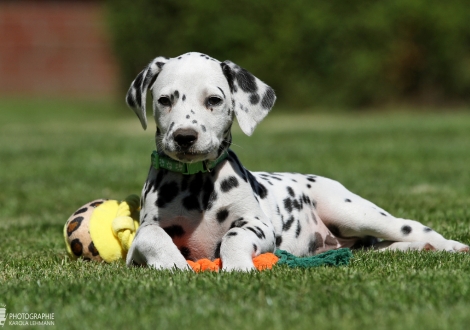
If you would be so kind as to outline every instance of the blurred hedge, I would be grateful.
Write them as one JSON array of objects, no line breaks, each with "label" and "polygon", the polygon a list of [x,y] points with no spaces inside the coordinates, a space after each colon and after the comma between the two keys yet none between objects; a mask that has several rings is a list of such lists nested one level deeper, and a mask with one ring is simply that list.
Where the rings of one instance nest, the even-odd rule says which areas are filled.
[{"label": "blurred hedge", "polygon": [[114,38],[114,44],[123,72],[123,89],[127,87],[141,69],[153,58],[159,55],[173,57],[189,51],[200,51],[221,60],[229,59],[244,67],[275,88],[280,102],[294,106],[311,106],[326,105],[357,107],[389,103],[461,103],[470,101],[470,6],[468,0],[356,0],[352,1],[336,0],[237,0],[190,0],[108,0],[109,21]]}]

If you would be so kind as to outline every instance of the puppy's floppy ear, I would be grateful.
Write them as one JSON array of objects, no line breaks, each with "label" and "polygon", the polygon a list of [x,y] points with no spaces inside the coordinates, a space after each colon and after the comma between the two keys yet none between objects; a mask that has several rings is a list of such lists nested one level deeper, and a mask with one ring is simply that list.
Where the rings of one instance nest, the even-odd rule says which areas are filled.
[{"label": "puppy's floppy ear", "polygon": [[234,111],[240,127],[244,133],[250,136],[259,122],[269,113],[274,104],[276,97],[273,89],[264,83],[249,72],[234,63],[230,61],[225,61],[220,64],[230,86],[232,97],[232,108]]},{"label": "puppy's floppy ear", "polygon": [[131,84],[126,96],[126,102],[131,109],[136,113],[140,121],[143,128],[145,129],[147,128],[146,105],[146,94],[148,89],[152,87],[161,70],[164,65],[169,59],[164,57],[157,57],[149,63],[147,67],[139,73],[135,79]]}]

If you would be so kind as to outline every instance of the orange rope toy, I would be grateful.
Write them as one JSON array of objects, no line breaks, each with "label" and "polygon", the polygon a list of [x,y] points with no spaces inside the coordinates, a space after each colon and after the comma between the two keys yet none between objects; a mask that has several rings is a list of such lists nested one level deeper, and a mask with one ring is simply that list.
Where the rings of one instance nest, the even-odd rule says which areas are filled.
[{"label": "orange rope toy", "polygon": [[[219,271],[222,267],[222,263],[220,258],[218,258],[213,261],[206,259],[201,259],[196,261],[186,260],[190,266],[195,272],[210,271]],[[276,264],[279,259],[275,254],[271,253],[265,253],[253,258],[253,262],[256,269],[260,270],[270,269]]]}]

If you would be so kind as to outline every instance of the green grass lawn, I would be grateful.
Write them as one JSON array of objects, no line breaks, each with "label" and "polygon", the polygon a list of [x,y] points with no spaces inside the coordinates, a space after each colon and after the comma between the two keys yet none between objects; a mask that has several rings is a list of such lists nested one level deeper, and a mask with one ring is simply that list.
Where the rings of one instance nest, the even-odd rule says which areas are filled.
[{"label": "green grass lawn", "polygon": [[[15,100],[0,100],[0,292],[0,305],[6,305],[7,313],[54,313],[56,329],[342,329],[363,329],[367,326],[382,329],[467,329],[470,324],[470,255],[439,253],[390,253],[356,252],[350,266],[335,268],[320,268],[305,270],[280,268],[270,271],[247,273],[208,273],[170,272],[147,269],[128,269],[122,264],[98,264],[70,260],[66,255],[61,231],[65,221],[82,204],[97,198],[122,199],[133,192],[139,194],[147,173],[154,138],[153,123],[145,133],[130,110],[108,102]],[[247,168],[254,170],[304,172],[326,176],[338,180],[351,190],[379,205],[397,216],[419,220],[450,238],[470,244],[470,112],[435,112],[415,114],[404,112],[292,115],[275,109],[250,139],[235,129],[233,148]]]}]

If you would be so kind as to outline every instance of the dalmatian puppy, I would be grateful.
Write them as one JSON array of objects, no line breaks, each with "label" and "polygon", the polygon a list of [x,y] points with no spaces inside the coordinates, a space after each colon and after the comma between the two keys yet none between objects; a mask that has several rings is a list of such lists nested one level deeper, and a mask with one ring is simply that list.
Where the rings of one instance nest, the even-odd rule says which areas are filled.
[{"label": "dalmatian puppy", "polygon": [[416,221],[397,218],[372,203],[349,191],[338,182],[320,176],[286,173],[251,172],[245,169],[233,151],[229,149],[232,140],[231,127],[235,117],[244,133],[250,136],[259,122],[270,112],[276,98],[273,89],[244,69],[229,61],[221,62],[203,54],[192,52],[173,58],[157,57],[133,80],[125,100],[137,115],[144,129],[147,127],[146,110],[146,95],[148,89],[153,95],[152,107],[157,129],[155,138],[157,150],[152,157],[152,164],[142,191],[140,226],[127,256],[127,266],[144,265],[160,269],[188,269],[186,259],[221,258],[224,270],[248,271],[254,269],[252,258],[262,253],[283,249],[298,256],[314,255],[331,249],[366,246],[379,250],[435,250],[469,252],[468,246],[453,240],[448,240],[430,228]]}]

